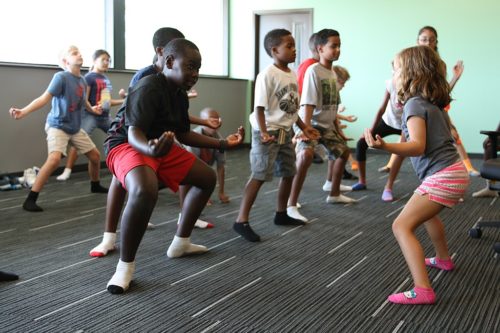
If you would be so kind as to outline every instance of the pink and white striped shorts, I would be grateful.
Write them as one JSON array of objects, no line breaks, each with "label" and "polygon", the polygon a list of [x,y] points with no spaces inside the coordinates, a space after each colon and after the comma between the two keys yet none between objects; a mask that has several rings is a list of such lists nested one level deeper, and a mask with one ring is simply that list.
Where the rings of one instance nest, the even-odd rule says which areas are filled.
[{"label": "pink and white striped shorts", "polygon": [[450,208],[457,204],[460,199],[463,198],[469,184],[469,175],[463,163],[460,161],[437,172],[431,176],[425,178],[421,185],[414,192],[423,195],[427,194],[429,196],[429,200],[433,201]]}]

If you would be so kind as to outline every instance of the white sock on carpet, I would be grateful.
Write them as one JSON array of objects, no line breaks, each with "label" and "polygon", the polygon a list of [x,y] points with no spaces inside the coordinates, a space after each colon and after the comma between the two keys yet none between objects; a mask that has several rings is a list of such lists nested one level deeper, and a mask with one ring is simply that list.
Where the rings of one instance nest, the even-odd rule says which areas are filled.
[{"label": "white sock on carpet", "polygon": [[195,254],[199,254],[207,252],[209,250],[205,246],[193,244],[190,242],[190,238],[188,237],[183,238],[183,237],[174,236],[174,238],[171,244],[168,249],[167,254],[168,258],[175,258],[180,257],[186,255]]},{"label": "white sock on carpet", "polygon": [[132,280],[135,269],[135,261],[131,262],[124,262],[120,259],[117,265],[116,271],[112,277],[109,281],[107,285],[107,289],[112,293],[122,293],[126,291],[129,287],[130,283]]},{"label": "white sock on carpet", "polygon": [[354,203],[358,201],[354,199],[341,194],[338,196],[327,196],[326,201],[328,203]]},{"label": "white sock on carpet", "polygon": [[103,237],[103,238],[100,244],[92,249],[89,254],[93,257],[103,257],[107,255],[107,253],[116,249],[115,242],[116,244],[116,233],[106,232],[104,232]]},{"label": "white sock on carpet", "polygon": [[72,169],[68,168],[65,168],[63,172],[57,177],[55,178],[60,181],[64,181],[69,179],[72,172]]}]

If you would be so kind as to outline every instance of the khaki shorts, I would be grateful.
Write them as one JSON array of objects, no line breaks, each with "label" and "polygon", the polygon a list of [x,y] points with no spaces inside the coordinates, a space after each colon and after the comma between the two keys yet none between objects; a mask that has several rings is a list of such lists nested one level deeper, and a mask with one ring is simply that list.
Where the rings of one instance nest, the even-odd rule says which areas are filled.
[{"label": "khaki shorts", "polygon": [[63,130],[51,127],[46,128],[47,138],[48,154],[55,152],[60,152],[66,156],[67,149],[69,144],[75,148],[79,154],[84,154],[96,148],[95,144],[92,141],[86,132],[81,129],[77,133],[72,135],[65,132]]}]

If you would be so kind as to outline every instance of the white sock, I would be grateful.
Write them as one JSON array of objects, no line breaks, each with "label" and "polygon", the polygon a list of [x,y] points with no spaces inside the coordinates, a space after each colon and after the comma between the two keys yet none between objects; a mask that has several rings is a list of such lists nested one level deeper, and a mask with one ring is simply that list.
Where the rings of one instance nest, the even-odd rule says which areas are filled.
[{"label": "white sock", "polygon": [[[478,198],[483,197],[496,197],[499,195],[497,191],[490,190],[489,188],[491,181],[487,181],[487,186],[484,188],[472,194],[472,197]],[[494,182],[493,183],[494,185]]]},{"label": "white sock", "polygon": [[168,249],[167,254],[168,258],[175,258],[180,257],[185,255],[205,253],[209,250],[205,246],[193,244],[190,242],[190,238],[188,237],[183,238],[183,237],[174,236],[174,238],[171,244]]},{"label": "white sock", "polygon": [[64,170],[56,179],[60,181],[64,181],[69,179],[72,171],[73,170],[69,168],[65,168]]},{"label": "white sock", "polygon": [[[194,227],[203,229],[208,228],[213,228],[214,226],[215,225],[211,223],[200,219],[196,219],[198,220],[196,221]],[[179,213],[179,215],[177,225],[180,223],[181,215],[181,213]]]},{"label": "white sock", "polygon": [[330,192],[332,187],[332,182],[328,180],[326,180],[322,188],[324,192]]},{"label": "white sock", "polygon": [[106,232],[104,232],[103,237],[101,243],[92,249],[89,254],[93,257],[103,257],[107,255],[107,253],[116,249],[115,243],[116,241],[116,233]]},{"label": "white sock", "polygon": [[120,259],[117,265],[116,271],[108,283],[107,286],[108,291],[114,294],[120,294],[124,292],[128,289],[134,273],[135,269],[135,261],[131,262],[124,262]]},{"label": "white sock", "polygon": [[354,203],[358,201],[354,199],[341,194],[338,196],[327,196],[326,201],[328,203]]}]

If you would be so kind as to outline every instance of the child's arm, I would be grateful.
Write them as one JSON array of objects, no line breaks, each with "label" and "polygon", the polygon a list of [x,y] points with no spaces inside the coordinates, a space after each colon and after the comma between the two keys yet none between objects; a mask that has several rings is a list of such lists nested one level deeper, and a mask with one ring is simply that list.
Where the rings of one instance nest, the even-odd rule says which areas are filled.
[{"label": "child's arm", "polygon": [[347,137],[345,135],[340,125],[340,121],[337,117],[334,122],[334,126],[337,132],[345,141],[348,141],[351,140]]},{"label": "child's arm", "polygon": [[11,117],[17,120],[18,119],[24,118],[26,116],[30,113],[38,110],[50,102],[53,96],[47,91],[42,94],[42,95],[35,99],[29,104],[28,105],[21,109],[15,107],[11,107],[9,111]]},{"label": "child's arm", "polygon": [[114,106],[123,104],[124,100],[124,98],[120,99],[111,99],[110,104],[110,106]]},{"label": "child's arm", "polygon": [[377,113],[370,129],[370,130],[373,135],[373,132],[380,121],[382,117],[383,113],[384,114],[390,99],[390,95],[389,91],[385,90],[383,101],[377,112]]},{"label": "child's arm", "polygon": [[307,126],[311,126],[311,121],[315,105],[311,105],[307,104],[305,105],[304,106],[305,110],[304,119],[302,120],[306,127]]},{"label": "child's arm", "polygon": [[86,91],[85,107],[88,112],[97,115],[101,115],[102,113],[102,107],[99,105],[92,106],[89,100],[90,92],[90,86],[87,86]]},{"label": "child's arm", "polygon": [[364,135],[365,135],[365,139],[368,145],[373,148],[382,149],[401,156],[419,156],[424,154],[426,145],[426,123],[424,119],[416,116],[413,116],[408,119],[407,124],[410,140],[397,143],[386,143],[378,134],[374,139],[370,129],[366,129]]},{"label": "child's arm", "polygon": [[464,70],[463,61],[459,60],[457,62],[453,68],[453,76],[450,82],[449,83],[450,87],[450,91],[453,90],[454,87],[457,82],[460,78]]},{"label": "child's arm", "polygon": [[295,124],[302,130],[302,131],[306,138],[302,137],[300,138],[303,140],[308,140],[306,139],[315,140],[319,139],[320,135],[319,131],[315,129],[311,126],[307,126],[302,120],[299,116]]},{"label": "child's arm", "polygon": [[342,115],[337,113],[337,119],[346,121],[351,122],[353,122],[357,120],[357,117],[353,115],[349,115],[349,116]]},{"label": "child's arm", "polygon": [[170,149],[173,142],[175,136],[173,132],[164,132],[159,138],[150,140],[148,141],[143,131],[139,128],[135,126],[130,126],[128,130],[128,141],[132,147],[141,153],[141,154],[154,157],[158,157],[166,155]]},{"label": "child's arm", "polygon": [[194,147],[198,147],[218,149],[223,152],[227,148],[231,148],[236,146],[242,143],[244,136],[244,131],[242,127],[239,127],[237,132],[226,137],[226,139],[217,139],[191,131],[185,132],[176,133],[176,138],[182,143],[189,146]]},{"label": "child's arm", "polygon": [[256,119],[258,123],[261,139],[261,141],[263,144],[271,142],[275,140],[275,137],[269,134],[267,131],[264,112],[265,111],[264,107],[258,106],[257,106],[254,112],[256,112]]}]

